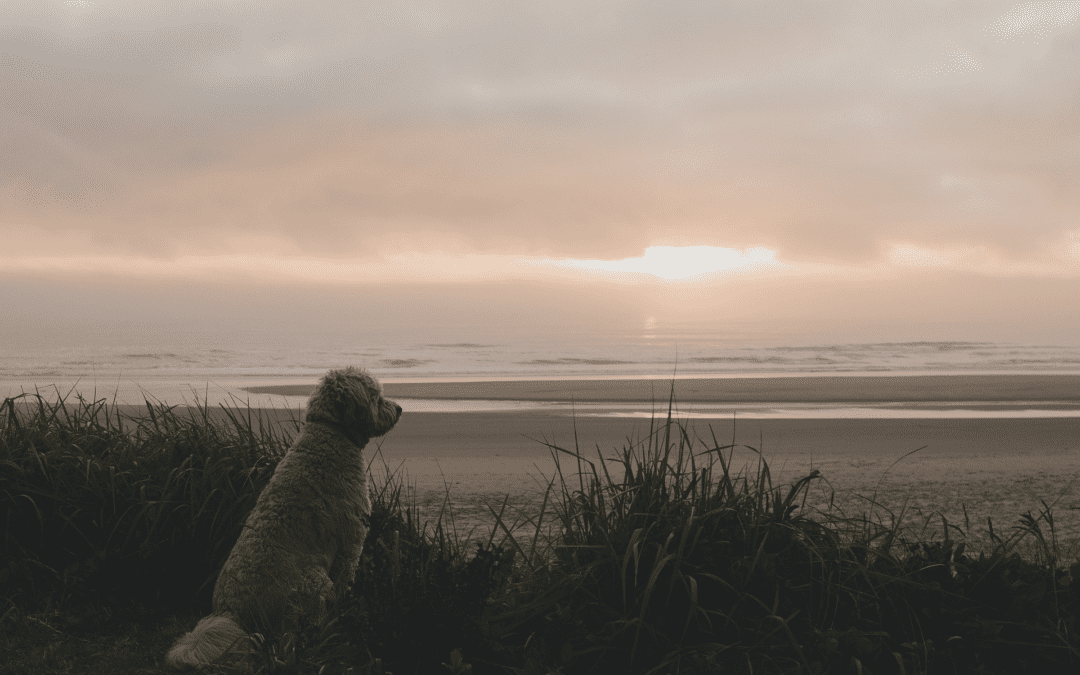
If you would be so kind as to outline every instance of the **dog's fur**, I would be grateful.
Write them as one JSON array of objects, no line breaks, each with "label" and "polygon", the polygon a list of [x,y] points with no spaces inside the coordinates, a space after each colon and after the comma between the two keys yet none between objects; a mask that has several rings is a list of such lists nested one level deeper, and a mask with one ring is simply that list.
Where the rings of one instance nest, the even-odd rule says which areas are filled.
[{"label": "dog's fur", "polygon": [[399,421],[401,407],[383,397],[379,382],[364,370],[351,367],[328,372],[308,401],[305,428],[280,463],[259,498],[217,580],[213,595],[212,613],[200,621],[192,632],[180,638],[168,653],[165,662],[174,669],[181,670],[244,658],[250,633],[292,628],[300,614],[317,621],[331,602],[341,596],[353,581],[367,531],[371,505],[363,448],[371,438],[386,434]]}]

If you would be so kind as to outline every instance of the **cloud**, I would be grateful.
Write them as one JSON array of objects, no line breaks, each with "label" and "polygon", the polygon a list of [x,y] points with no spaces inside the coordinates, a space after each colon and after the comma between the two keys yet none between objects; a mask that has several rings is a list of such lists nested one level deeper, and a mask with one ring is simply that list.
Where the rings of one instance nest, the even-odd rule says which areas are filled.
[{"label": "cloud", "polygon": [[1080,277],[1080,257],[1068,261],[1067,256],[1060,256],[1055,260],[1028,261],[1012,259],[1001,251],[986,245],[950,245],[937,248],[906,244],[893,244],[888,253],[889,260],[898,265],[911,268],[936,268],[995,277],[1042,277],[1075,278]]},{"label": "cloud", "polygon": [[945,41],[942,46],[941,53],[938,58],[931,61],[920,68],[914,69],[897,69],[896,74],[900,77],[920,81],[926,81],[953,75],[966,75],[980,72],[984,69],[979,60],[969,52],[949,41]]},{"label": "cloud", "polygon": [[1062,29],[1072,26],[1080,16],[1080,1],[1074,0],[1057,1],[1025,2],[1016,4],[984,29],[1003,41],[1011,41],[1021,38],[1030,38],[1036,40],[1041,40]]},{"label": "cloud", "polygon": [[[1046,260],[1075,223],[1080,166],[1073,155],[1080,107],[1071,87],[1080,57],[1072,3],[944,3],[932,12],[904,3],[871,8],[855,3],[549,3],[515,8],[497,3],[324,3],[317,12],[289,3],[131,2],[89,4],[5,3],[0,14],[0,233],[23,232],[23,256],[46,260],[58,238],[85,242],[64,255],[83,258],[115,255],[166,261],[213,256],[352,261],[415,253],[611,261],[639,257],[647,248],[672,245],[774,250],[782,260],[849,268],[888,260],[890,241],[929,250],[988,247],[1011,260]],[[1003,42],[1041,32],[1055,35],[1034,59]]]}]

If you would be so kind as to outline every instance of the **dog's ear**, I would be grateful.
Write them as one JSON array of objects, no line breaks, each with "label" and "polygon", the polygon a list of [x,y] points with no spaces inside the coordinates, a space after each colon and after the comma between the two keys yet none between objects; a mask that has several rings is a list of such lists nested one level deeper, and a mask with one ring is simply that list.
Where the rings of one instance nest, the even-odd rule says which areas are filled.
[{"label": "dog's ear", "polygon": [[369,388],[364,375],[351,368],[328,372],[309,400],[307,418],[314,420],[319,419],[337,423],[362,432],[372,429],[375,423],[378,400],[378,392]]},{"label": "dog's ear", "polygon": [[346,391],[339,401],[339,422],[349,428],[366,433],[374,427],[377,413],[378,393],[370,390],[363,379],[356,377],[349,377],[347,383]]}]

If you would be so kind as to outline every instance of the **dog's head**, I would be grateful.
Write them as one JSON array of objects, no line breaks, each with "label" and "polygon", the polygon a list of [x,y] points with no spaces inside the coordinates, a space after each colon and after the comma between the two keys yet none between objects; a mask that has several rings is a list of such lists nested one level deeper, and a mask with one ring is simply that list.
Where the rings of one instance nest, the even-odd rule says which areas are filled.
[{"label": "dog's head", "polygon": [[359,436],[365,444],[368,439],[386,434],[396,423],[400,417],[402,410],[398,404],[383,397],[381,385],[375,378],[362,369],[348,367],[343,369],[329,371],[322,379],[308,402],[306,420],[341,425],[349,436]]}]

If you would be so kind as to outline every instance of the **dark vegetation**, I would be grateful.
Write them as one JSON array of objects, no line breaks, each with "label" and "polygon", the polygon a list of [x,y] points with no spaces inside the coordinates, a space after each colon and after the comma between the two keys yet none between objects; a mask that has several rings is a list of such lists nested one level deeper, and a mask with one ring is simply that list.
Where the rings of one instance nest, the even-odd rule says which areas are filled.
[{"label": "dark vegetation", "polygon": [[[1023,515],[1007,534],[991,529],[989,551],[965,548],[968,530],[941,518],[940,535],[913,541],[898,526],[806,507],[807,490],[821,478],[816,471],[793,484],[774,486],[763,457],[754,471],[734,471],[730,445],[691,437],[668,407],[667,419],[656,419],[648,437],[626,442],[616,473],[579,451],[548,445],[560,466],[538,511],[515,513],[506,503],[491,505],[491,531],[476,539],[456,533],[449,509],[433,524],[422,522],[416,505],[402,504],[402,481],[388,470],[382,483],[375,474],[371,527],[354,590],[323,621],[283,635],[258,635],[258,673],[521,673],[667,673],[1048,674],[1080,672],[1080,640],[1076,635],[1078,562],[1061,559],[1051,508]],[[52,404],[35,395],[4,400],[0,413],[0,602],[0,674],[159,672],[168,645],[209,611],[213,582],[257,496],[286,449],[290,435],[244,407],[178,409],[147,401],[145,413],[128,418],[102,400]],[[1016,545],[1025,538],[1035,555],[1020,556]]]}]

